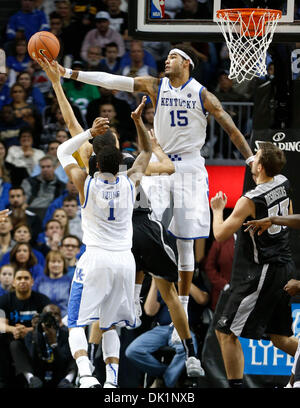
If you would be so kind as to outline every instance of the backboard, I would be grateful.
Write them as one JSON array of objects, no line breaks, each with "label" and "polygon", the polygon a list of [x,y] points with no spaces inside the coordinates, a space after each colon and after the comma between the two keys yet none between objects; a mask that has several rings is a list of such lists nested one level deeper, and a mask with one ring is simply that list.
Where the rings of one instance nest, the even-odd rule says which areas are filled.
[{"label": "backboard", "polygon": [[278,23],[274,37],[272,41],[276,43],[291,42],[300,42],[300,0],[209,0],[200,3],[206,7],[206,13],[205,18],[189,19],[180,19],[174,18],[175,14],[170,19],[170,14],[168,14],[168,8],[173,0],[130,0],[129,5],[129,34],[137,39],[152,41],[169,41],[173,42],[182,41],[223,41],[223,36],[216,22],[216,11],[220,9],[229,8],[257,8],[255,7],[274,9],[278,9],[282,11],[282,17]]}]

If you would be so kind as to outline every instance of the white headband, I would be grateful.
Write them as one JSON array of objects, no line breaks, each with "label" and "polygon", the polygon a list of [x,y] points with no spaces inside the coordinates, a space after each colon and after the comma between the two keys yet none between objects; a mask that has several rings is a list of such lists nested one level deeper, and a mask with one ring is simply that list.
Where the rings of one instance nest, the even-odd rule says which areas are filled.
[{"label": "white headband", "polygon": [[172,49],[169,53],[169,55],[176,53],[180,55],[185,59],[189,61],[192,67],[193,68],[194,68],[194,64],[191,58],[183,51],[179,49],[176,48]]}]

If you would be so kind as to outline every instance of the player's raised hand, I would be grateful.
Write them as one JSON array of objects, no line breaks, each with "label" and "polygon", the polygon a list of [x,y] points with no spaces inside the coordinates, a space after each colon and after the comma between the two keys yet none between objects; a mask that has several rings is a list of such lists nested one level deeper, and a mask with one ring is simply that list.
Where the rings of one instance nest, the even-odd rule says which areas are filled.
[{"label": "player's raised hand", "polygon": [[131,113],[131,117],[133,120],[137,120],[141,119],[141,117],[143,110],[144,109],[147,98],[146,96],[143,96],[142,100],[138,107]]},{"label": "player's raised hand", "polygon": [[155,136],[154,129],[150,129],[148,132],[150,139],[151,144],[152,146],[152,150],[153,150],[158,147],[160,147],[160,146]]},{"label": "player's raised hand", "polygon": [[226,194],[221,191],[219,191],[211,200],[211,207],[213,211],[224,210],[224,209],[226,206],[227,202],[227,198]]},{"label": "player's raised hand", "polygon": [[258,235],[260,235],[266,230],[271,227],[272,223],[270,220],[270,218],[262,218],[264,219],[256,220],[250,220],[243,224],[247,228],[243,231],[247,232],[249,231],[256,232],[257,230]]},{"label": "player's raised hand", "polygon": [[42,68],[46,73],[51,82],[54,83],[60,81],[60,77],[61,75],[59,70],[57,61],[53,60],[54,61],[50,62],[45,58],[43,59],[41,58],[37,58],[37,61]]},{"label": "player's raised hand", "polygon": [[97,135],[104,134],[109,128],[109,122],[108,118],[101,117],[97,117],[94,121],[91,129],[90,130],[91,135],[92,137],[96,137]]}]

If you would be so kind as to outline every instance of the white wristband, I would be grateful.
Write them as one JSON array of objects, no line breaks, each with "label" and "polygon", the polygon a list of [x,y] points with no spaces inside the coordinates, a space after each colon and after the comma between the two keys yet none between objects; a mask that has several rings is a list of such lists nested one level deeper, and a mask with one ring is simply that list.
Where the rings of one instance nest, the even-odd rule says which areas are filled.
[{"label": "white wristband", "polygon": [[245,160],[246,165],[247,164],[248,165],[252,162],[254,161],[255,156],[253,155],[249,157]]},{"label": "white wristband", "polygon": [[65,68],[65,72],[63,76],[65,78],[69,79],[71,76],[73,72],[73,70],[69,68]]}]

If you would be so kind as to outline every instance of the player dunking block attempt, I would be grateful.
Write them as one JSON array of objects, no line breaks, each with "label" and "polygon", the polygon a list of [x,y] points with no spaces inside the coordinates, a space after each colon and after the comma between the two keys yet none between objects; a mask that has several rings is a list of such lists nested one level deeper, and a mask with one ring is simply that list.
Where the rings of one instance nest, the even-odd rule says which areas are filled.
[{"label": "player dunking block attempt", "polygon": [[[141,92],[148,94],[155,108],[154,127],[155,135],[164,152],[171,158],[175,165],[175,173],[170,176],[170,195],[174,201],[173,217],[169,226],[169,232],[177,238],[178,258],[178,267],[181,279],[178,284],[179,296],[187,315],[187,310],[190,288],[194,270],[194,255],[193,244],[195,239],[209,236],[210,228],[210,215],[208,197],[208,185],[207,174],[200,151],[205,142],[206,136],[207,113],[211,113],[228,134],[231,140],[249,164],[253,158],[251,150],[244,137],[235,125],[231,118],[225,111],[217,98],[191,76],[197,62],[197,58],[191,49],[185,46],[178,46],[170,51],[165,63],[165,78],[160,79],[152,77],[137,77],[133,78],[99,72],[92,72],[74,71],[60,66],[62,76],[106,88],[128,92]],[[157,207],[166,208],[170,205],[170,196],[167,202],[158,203]],[[150,193],[149,197],[153,208],[158,194],[153,198]],[[173,341],[180,341],[178,334],[174,329]]]},{"label": "player dunking block attempt", "polygon": [[[140,142],[142,150],[131,169],[125,174],[117,174],[123,159],[121,152],[114,146],[109,145],[103,148],[97,155],[97,163],[99,171],[92,179],[85,171],[81,169],[72,155],[76,151],[89,139],[103,133],[104,124],[100,117],[94,120],[92,128],[79,134],[60,145],[57,153],[59,160],[67,174],[78,190],[81,205],[83,240],[86,246],[86,250],[79,260],[75,271],[70,294],[68,310],[69,343],[72,354],[76,361],[79,371],[81,388],[100,387],[98,380],[92,376],[90,362],[87,355],[87,343],[84,327],[96,320],[100,320],[100,328],[104,331],[102,341],[103,356],[105,363],[117,371],[119,361],[120,341],[114,326],[135,326],[134,284],[135,280],[135,262],[131,251],[132,241],[132,215],[135,198],[135,187],[140,181],[148,165],[152,151],[147,132],[143,132]],[[103,387],[110,388],[110,383],[106,382]]]},{"label": "player dunking block attempt", "polygon": [[[215,313],[213,322],[221,349],[227,376],[231,388],[243,387],[244,356],[238,336],[254,339],[270,338],[275,346],[292,356],[296,353],[298,341],[293,335],[292,328],[292,318],[289,295],[284,289],[292,279],[296,279],[298,274],[291,256],[288,228],[269,223],[267,231],[260,235],[254,234],[252,228],[248,228],[249,233],[240,231],[240,245],[243,256],[247,257],[247,264],[241,268],[234,265],[229,289],[225,290],[221,293]],[[271,214],[281,214],[285,216],[292,212],[292,204],[290,198],[290,184],[286,177],[280,174],[285,162],[284,153],[277,147],[269,142],[260,143],[260,147],[252,164],[251,170],[257,185],[255,189],[248,192],[238,200],[232,213],[227,219],[223,221],[223,212],[227,200],[220,191],[211,201],[211,205],[213,212],[213,230],[216,240],[221,241],[225,240],[244,225],[245,220],[257,218],[264,218]]]}]

